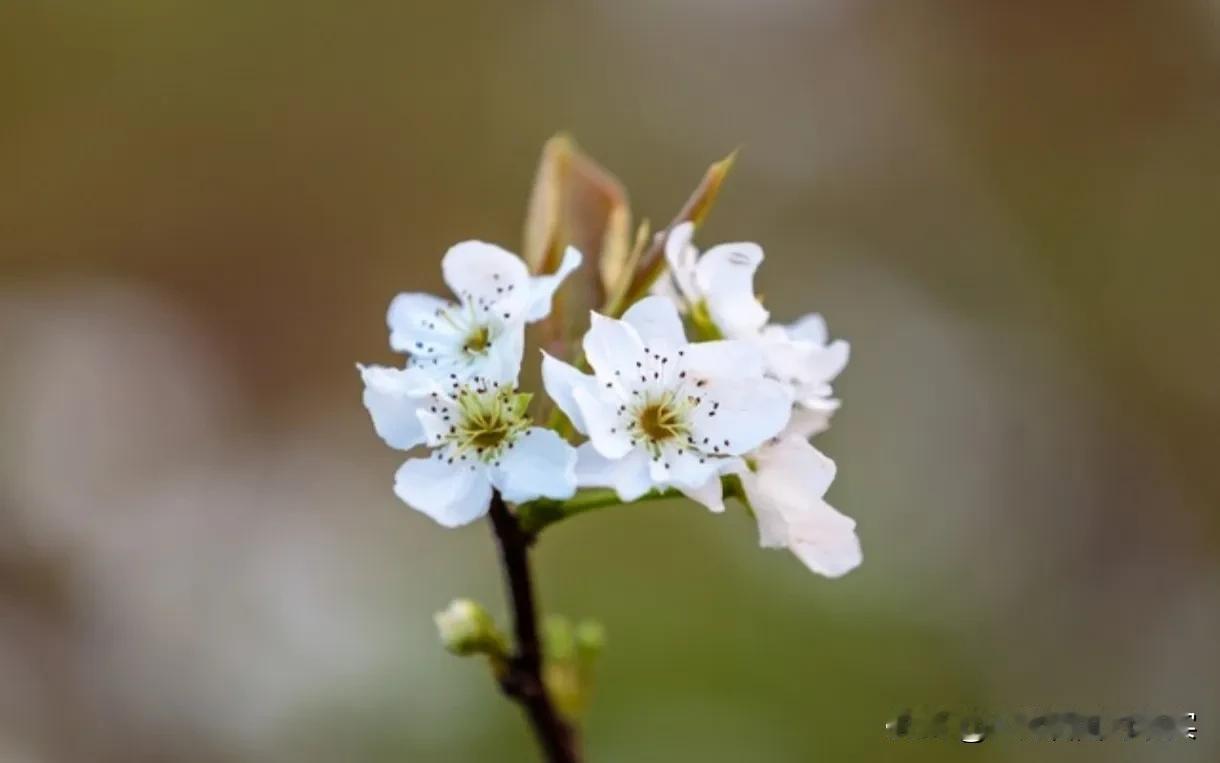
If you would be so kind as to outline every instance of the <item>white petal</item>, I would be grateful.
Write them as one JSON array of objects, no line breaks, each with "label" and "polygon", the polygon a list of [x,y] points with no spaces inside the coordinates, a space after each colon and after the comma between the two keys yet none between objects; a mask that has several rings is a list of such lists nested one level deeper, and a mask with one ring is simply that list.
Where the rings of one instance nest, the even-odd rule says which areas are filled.
[{"label": "white petal", "polygon": [[772,503],[761,500],[755,500],[750,497],[757,492],[756,479],[752,476],[742,476],[742,483],[755,516],[759,533],[759,545],[764,548],[780,548],[787,547],[789,543],[789,527],[787,517]]},{"label": "white petal", "polygon": [[744,462],[738,458],[705,459],[704,463],[689,452],[674,463],[671,472],[674,486],[693,499],[701,503],[714,512],[724,512],[723,494],[720,477],[725,474],[740,473],[747,471]]},{"label": "white petal", "polygon": [[678,486],[678,489],[689,498],[703,505],[714,513],[721,513],[725,510],[721,480],[719,476],[714,476],[695,488]]},{"label": "white petal", "polygon": [[635,363],[643,357],[643,342],[635,328],[625,322],[606,317],[597,313],[590,313],[590,327],[583,339],[582,345],[587,359],[599,379],[604,382],[611,380],[620,372],[621,376],[628,377],[631,370],[635,368]]},{"label": "white petal", "polygon": [[836,475],[836,464],[805,440],[797,438],[785,438],[766,445],[755,454],[755,475],[770,501],[789,506],[800,506],[812,499],[820,499],[825,495]]},{"label": "white petal", "polygon": [[523,321],[525,308],[530,302],[530,284],[527,267],[520,258],[498,246],[480,241],[467,241],[455,245],[448,250],[441,261],[444,280],[463,302],[474,305],[480,312],[487,311],[494,305],[496,315],[507,321]]},{"label": "white petal", "polygon": [[827,329],[824,321],[819,314],[809,314],[788,327],[769,326],[764,329],[762,336],[770,371],[783,380],[790,380],[807,387],[814,385],[828,384],[841,372],[848,362],[850,351],[849,343],[841,339],[827,344]]},{"label": "white petal", "polygon": [[744,462],[738,458],[701,458],[685,448],[684,453],[671,460],[670,474],[673,485],[689,497],[717,513],[724,511],[723,494],[720,477],[724,474],[736,473],[741,474],[747,472]]},{"label": "white petal", "polygon": [[753,276],[763,258],[763,251],[757,244],[740,242],[719,245],[708,250],[700,257],[696,269],[697,284],[705,300],[712,319],[724,334],[731,338],[742,338],[754,335],[765,325],[769,315],[754,294]]},{"label": "white petal", "polygon": [[787,437],[791,436],[806,440],[827,430],[834,411],[838,406],[839,401],[829,398],[817,407],[809,407],[803,404],[799,404],[794,407],[788,424],[782,432],[780,437]]},{"label": "white petal", "polygon": [[690,247],[694,231],[694,223],[687,221],[674,226],[671,230],[665,242],[665,255],[671,267],[682,264],[681,257],[685,250]]},{"label": "white petal", "polygon": [[575,466],[577,457],[575,449],[553,431],[533,426],[520,435],[492,472],[493,483],[507,501],[516,503],[542,497],[560,500],[570,498],[576,490]]},{"label": "white petal", "polygon": [[670,485],[670,471],[669,467],[663,460],[650,456],[649,461],[649,478],[654,484],[668,486]]},{"label": "white petal", "polygon": [[804,340],[794,341],[787,339],[783,328],[771,326],[766,329],[761,343],[766,355],[769,374],[789,387],[793,393],[797,407],[786,431],[801,435],[806,438],[825,430],[829,424],[830,417],[839,406],[839,401],[834,399],[830,381],[841,371],[847,360],[847,342],[837,341],[828,346],[818,346]]},{"label": "white petal", "polygon": [[634,327],[645,344],[651,346],[658,343],[667,349],[682,347],[687,343],[681,319],[675,306],[669,299],[659,296],[651,296],[640,300],[624,313],[622,320]]},{"label": "white petal", "polygon": [[805,357],[799,374],[793,377],[800,382],[801,394],[823,396],[830,395],[829,383],[834,380],[845,367],[848,361],[850,349],[849,344],[843,340],[836,340],[829,345],[819,348]]},{"label": "white petal", "polygon": [[593,393],[584,388],[578,387],[573,390],[572,394],[592,444],[604,456],[611,459],[623,458],[632,447],[630,436],[622,425],[618,412],[617,399],[610,399],[604,395]]},{"label": "white petal", "polygon": [[762,377],[765,370],[763,352],[753,343],[737,340],[721,340],[716,341],[693,343],[684,347],[680,364],[694,379],[731,378],[742,379],[752,377]]},{"label": "white petal", "polygon": [[[432,400],[421,401],[421,405],[417,413],[417,417],[423,430],[425,443],[430,447],[438,447],[449,433],[452,425],[450,421],[456,421],[453,413],[446,408],[444,412],[430,410],[430,408],[437,408]],[[448,418],[445,418],[444,413],[448,413]]]},{"label": "white petal", "polygon": [[371,417],[377,434],[392,448],[407,450],[424,442],[424,432],[415,413],[431,389],[413,369],[400,369],[381,366],[358,366],[364,383],[363,402]]},{"label": "white petal", "polygon": [[499,334],[492,340],[485,353],[469,366],[467,377],[481,376],[489,382],[515,384],[518,379],[523,358],[525,340],[524,335],[524,324],[517,322],[511,322],[506,325],[498,325]]},{"label": "white petal", "polygon": [[696,284],[695,273],[698,254],[696,249],[691,243],[695,225],[690,222],[684,222],[674,227],[666,239],[665,252],[670,274],[678,292],[688,302],[697,302],[700,297]]},{"label": "white petal", "polygon": [[739,459],[710,458],[702,456],[692,448],[686,447],[679,448],[671,445],[662,450],[662,460],[666,467],[667,482],[678,488],[697,488],[705,484],[710,478],[731,472],[741,463]]},{"label": "white petal", "polygon": [[446,527],[454,527],[466,524],[485,514],[489,507],[492,488],[484,468],[473,467],[464,462],[452,464],[438,458],[409,459],[395,474],[395,493],[407,504]]},{"label": "white petal", "polygon": [[815,313],[809,313],[786,327],[788,335],[791,339],[809,342],[818,346],[825,345],[829,336],[827,326],[822,315]]},{"label": "white petal", "polygon": [[555,273],[549,275],[534,277],[530,279],[528,304],[526,306],[525,320],[529,322],[537,321],[546,317],[551,311],[553,295],[569,274],[581,265],[582,255],[576,248],[568,246],[565,251],[563,259]]},{"label": "white petal", "polygon": [[810,342],[794,340],[783,326],[769,325],[764,328],[756,344],[763,353],[768,374],[784,382],[798,383],[808,376],[808,370],[816,354],[821,351],[821,346]]},{"label": "white petal", "polygon": [[850,355],[850,344],[845,340],[835,340],[825,347],[825,351],[820,355],[816,373],[828,382],[834,379],[847,365]]},{"label": "white petal", "polygon": [[739,455],[747,453],[781,432],[788,422],[792,408],[792,398],[784,386],[770,379],[740,380],[711,379],[699,392],[703,400],[691,417],[692,434],[703,451]]},{"label": "white petal", "polygon": [[568,418],[579,433],[588,434],[583,416],[573,396],[574,389],[581,388],[591,395],[596,394],[597,380],[592,375],[584,374],[574,367],[549,355],[544,350],[542,366],[543,385],[548,395]]},{"label": "white petal", "polygon": [[836,519],[825,514],[829,509],[822,498],[835,477],[835,464],[806,441],[798,438],[788,438],[764,445],[755,455],[755,471],[739,471],[747,499],[754,510],[760,534],[760,545],[767,547],[789,546],[796,552],[795,542],[817,548],[827,536],[819,533],[822,528],[840,526],[853,521],[846,517]]},{"label": "white petal", "polygon": [[578,485],[584,487],[609,487],[614,489],[621,500],[627,503],[636,500],[653,488],[648,469],[649,461],[647,454],[641,449],[635,449],[620,459],[607,459],[595,450],[591,443],[585,442],[577,448],[576,476]]},{"label": "white petal", "polygon": [[[681,448],[681,454],[676,446],[669,446],[663,450],[660,458],[650,458],[650,478],[658,485],[676,488],[716,512],[723,511],[723,501],[719,479],[721,475],[744,469],[744,463],[738,458],[718,458],[706,457],[689,448]],[[712,480],[717,484],[714,490],[707,484]]]},{"label": "white petal", "polygon": [[819,505],[801,514],[789,527],[790,550],[812,571],[832,578],[842,576],[862,563],[862,550],[855,529],[855,521],[841,514],[824,502],[818,501]]},{"label": "white petal", "polygon": [[434,348],[442,348],[449,353],[459,339],[446,322],[437,320],[438,313],[452,306],[449,302],[429,294],[419,293],[400,293],[392,300],[387,313],[387,324],[390,330],[390,345],[395,351],[422,354],[434,354]]}]

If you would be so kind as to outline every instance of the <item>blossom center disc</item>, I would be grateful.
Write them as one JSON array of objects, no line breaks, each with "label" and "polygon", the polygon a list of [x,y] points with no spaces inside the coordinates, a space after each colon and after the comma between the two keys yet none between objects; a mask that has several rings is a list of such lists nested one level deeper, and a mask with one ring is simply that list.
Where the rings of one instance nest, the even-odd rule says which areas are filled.
[{"label": "blossom center disc", "polygon": [[488,325],[476,325],[472,331],[467,337],[463,345],[463,350],[469,354],[481,354],[485,352],[491,343],[491,333]]},{"label": "blossom center disc", "polygon": [[470,433],[470,444],[477,449],[486,449],[498,447],[508,436],[512,425],[507,421],[495,423],[484,427],[467,428]]},{"label": "blossom center disc", "polygon": [[472,455],[486,462],[495,462],[506,449],[512,447],[519,434],[528,428],[531,422],[525,412],[531,396],[517,393],[509,386],[483,386],[482,380],[475,380],[474,386],[461,389],[456,396],[456,421],[442,439],[449,442],[458,457]]},{"label": "blossom center disc", "polygon": [[686,430],[679,411],[663,400],[649,403],[639,410],[637,417],[638,426],[647,439],[655,443],[663,442],[681,436]]}]

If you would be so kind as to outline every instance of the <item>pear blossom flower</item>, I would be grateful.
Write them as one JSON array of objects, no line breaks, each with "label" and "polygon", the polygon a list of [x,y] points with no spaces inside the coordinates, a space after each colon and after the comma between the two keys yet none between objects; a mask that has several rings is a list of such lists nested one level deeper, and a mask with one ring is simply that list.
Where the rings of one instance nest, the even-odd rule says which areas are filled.
[{"label": "pear blossom flower", "polygon": [[718,245],[700,255],[691,242],[693,224],[684,222],[673,229],[666,241],[666,255],[669,268],[668,277],[658,282],[657,291],[676,300],[686,310],[707,315],[724,336],[756,343],[763,352],[768,376],[786,385],[796,401],[789,432],[809,437],[827,429],[831,416],[841,403],[833,397],[831,383],[848,362],[849,346],[843,339],[829,342],[826,324],[821,315],[810,314],[789,325],[767,323],[769,315],[754,295],[753,277],[765,255],[757,244],[745,242]]},{"label": "pear blossom flower", "polygon": [[499,379],[514,378],[522,360],[525,324],[543,319],[550,313],[552,296],[566,277],[581,264],[581,254],[569,246],[555,274],[531,277],[523,260],[496,245],[468,240],[451,247],[442,258],[442,277],[459,300],[454,302],[423,293],[402,293],[393,299],[387,314],[392,349],[410,354],[412,365],[434,372],[438,379],[454,374],[465,380],[478,376]]},{"label": "pear blossom flower", "polygon": [[764,377],[763,353],[749,343],[728,340],[688,344],[676,308],[670,300],[655,296],[642,299],[617,320],[593,313],[590,328],[583,340],[583,349],[594,374],[589,375],[544,353],[543,378],[546,390],[577,430],[591,438],[578,448],[577,480],[582,486],[612,486],[624,502],[634,501],[652,489],[673,487],[715,511],[724,510],[719,475],[740,465],[740,458],[780,432],[787,423],[793,403],[785,386]]},{"label": "pear blossom flower", "polygon": [[[533,425],[525,412],[531,396],[517,393],[511,383],[495,383],[480,377],[461,382],[455,373],[444,388],[434,382],[419,409],[410,412],[418,418],[431,455],[407,460],[396,472],[394,491],[402,501],[447,527],[463,526],[488,512],[493,488],[507,501],[515,503],[543,497],[560,500],[572,497],[575,491],[576,450],[555,432]],[[399,431],[393,424],[386,424],[389,431]],[[407,415],[407,406],[401,407],[399,415]],[[386,443],[399,448],[388,436]]]},{"label": "pear blossom flower", "polygon": [[785,436],[762,445],[749,459],[751,468],[736,469],[748,500],[757,518],[761,546],[768,548],[788,548],[812,571],[832,578],[842,576],[859,565],[862,559],[860,543],[855,531],[856,522],[830,506],[823,498],[835,476],[836,464],[817,450],[802,436]]},{"label": "pear blossom flower", "polygon": [[701,255],[691,242],[693,226],[689,222],[675,227],[665,243],[669,274],[655,289],[695,316],[709,319],[720,333],[756,348],[762,354],[766,377],[782,385],[795,404],[785,431],[724,469],[740,477],[745,496],[756,514],[763,547],[788,547],[810,570],[835,578],[859,565],[862,557],[854,521],[831,508],[823,498],[835,475],[835,465],[808,442],[808,438],[825,430],[841,402],[833,396],[831,383],[848,362],[849,344],[842,340],[829,341],[826,323],[819,314],[810,314],[789,325],[768,324],[769,315],[754,295],[753,277],[764,256],[761,248],[751,242],[717,245]]},{"label": "pear blossom flower", "polygon": [[673,299],[686,311],[705,310],[719,330],[729,339],[754,338],[767,322],[770,315],[755,296],[753,284],[754,274],[764,258],[762,247],[752,242],[725,243],[711,248],[701,255],[692,243],[694,225],[688,221],[674,227],[666,240],[665,248],[668,270],[656,284],[654,292]]},{"label": "pear blossom flower", "polygon": [[564,279],[581,264],[581,253],[569,247],[557,272],[547,276],[530,276],[522,259],[496,246],[478,241],[466,241],[449,248],[442,261],[443,279],[458,297],[457,303],[424,293],[401,293],[392,301],[387,315],[392,349],[410,354],[405,369],[373,365],[359,367],[365,386],[363,400],[378,433],[391,447],[406,450],[424,442],[424,429],[415,414],[436,382],[468,381],[477,377],[493,383],[516,381],[523,356],[525,324],[545,318],[550,313],[552,296]]}]

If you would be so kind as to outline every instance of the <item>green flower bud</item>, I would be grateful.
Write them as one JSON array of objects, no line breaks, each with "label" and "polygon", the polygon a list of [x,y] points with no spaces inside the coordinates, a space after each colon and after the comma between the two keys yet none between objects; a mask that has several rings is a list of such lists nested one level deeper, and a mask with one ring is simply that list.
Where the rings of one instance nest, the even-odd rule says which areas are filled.
[{"label": "green flower bud", "polygon": [[505,637],[497,628],[491,616],[478,604],[468,599],[456,599],[444,610],[436,614],[434,618],[442,644],[449,652],[462,656],[477,654],[487,654],[491,656],[503,656],[507,654],[507,647]]},{"label": "green flower bud", "polygon": [[575,651],[575,645],[572,625],[569,619],[563,615],[553,614],[546,617],[543,626],[543,630],[545,654],[549,660],[557,662],[565,662],[571,659]]},{"label": "green flower bud", "polygon": [[592,620],[583,620],[577,625],[574,635],[577,654],[582,662],[591,663],[604,649],[606,641],[606,634],[604,626],[599,622]]}]

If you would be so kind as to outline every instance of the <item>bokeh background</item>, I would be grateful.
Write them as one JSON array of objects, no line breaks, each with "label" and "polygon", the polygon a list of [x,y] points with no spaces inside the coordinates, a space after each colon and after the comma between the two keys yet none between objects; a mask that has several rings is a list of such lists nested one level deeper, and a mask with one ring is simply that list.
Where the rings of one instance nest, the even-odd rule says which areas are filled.
[{"label": "bokeh background", "polygon": [[[591,761],[1090,760],[1213,761],[1220,757],[1220,468],[1220,4],[1192,1],[675,0],[602,2],[249,2],[5,0],[0,6],[0,761],[11,763],[532,761],[536,751],[516,709],[496,694],[482,666],[441,652],[429,618],[455,596],[469,595],[504,613],[493,548],[485,525],[447,532],[399,504],[389,490],[400,456],[378,442],[362,409],[355,361],[390,362],[383,311],[398,290],[441,290],[437,259],[451,242],[478,237],[517,248],[538,150],[563,128],[626,183],[636,215],[667,221],[710,163],[740,144],[743,153],[700,240],[759,240],[769,253],[758,283],[780,320],[819,310],[854,351],[837,388],[846,405],[818,444],[841,465],[831,502],[858,519],[866,563],[839,582],[814,577],[784,552],[762,551],[743,511],[715,517],[687,502],[603,511],[550,530],[536,556],[547,609],[601,618],[610,638],[586,735]],[[1200,714],[1201,739],[1193,744],[927,744],[886,740],[883,723],[904,706]]]}]

